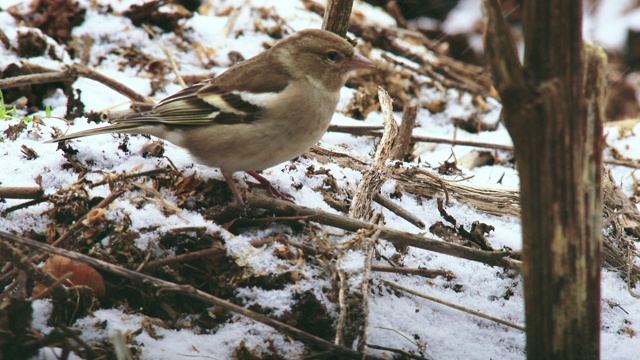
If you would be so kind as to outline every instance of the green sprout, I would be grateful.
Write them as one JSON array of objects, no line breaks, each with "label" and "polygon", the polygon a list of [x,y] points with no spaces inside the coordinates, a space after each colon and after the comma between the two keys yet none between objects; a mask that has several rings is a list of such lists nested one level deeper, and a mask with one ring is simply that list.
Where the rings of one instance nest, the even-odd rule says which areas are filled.
[{"label": "green sprout", "polygon": [[16,114],[16,110],[15,106],[11,109],[8,110],[5,105],[4,98],[1,90],[0,92],[0,119],[5,120],[9,120],[13,118]]},{"label": "green sprout", "polygon": [[[2,92],[0,90],[0,120],[12,120],[16,117],[17,111],[15,106],[11,109],[7,109]],[[33,122],[34,119],[42,120],[42,116],[38,115],[32,116],[27,116],[20,119],[21,122],[28,123]],[[45,118],[52,118],[51,111],[51,107],[47,105],[45,109]]]}]

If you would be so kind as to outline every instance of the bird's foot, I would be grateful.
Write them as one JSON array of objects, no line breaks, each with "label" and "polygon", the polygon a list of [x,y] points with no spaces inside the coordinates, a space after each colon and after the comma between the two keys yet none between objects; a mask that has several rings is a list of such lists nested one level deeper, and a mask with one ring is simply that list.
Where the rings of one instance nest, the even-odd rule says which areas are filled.
[{"label": "bird's foot", "polygon": [[260,183],[255,185],[267,191],[270,196],[276,198],[283,200],[288,201],[293,203],[295,199],[292,195],[282,192],[277,189],[265,178],[256,172],[254,171],[246,171],[246,173],[254,178]]}]

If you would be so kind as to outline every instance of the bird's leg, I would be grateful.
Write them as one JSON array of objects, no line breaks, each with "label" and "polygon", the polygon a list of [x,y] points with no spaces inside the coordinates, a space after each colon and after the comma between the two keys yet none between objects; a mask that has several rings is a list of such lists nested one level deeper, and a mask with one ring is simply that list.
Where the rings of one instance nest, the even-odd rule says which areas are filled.
[{"label": "bird's leg", "polygon": [[292,195],[281,192],[274,187],[268,180],[259,174],[255,171],[246,171],[246,173],[256,179],[260,183],[260,187],[266,190],[273,197],[288,201],[293,202],[294,198]]},{"label": "bird's leg", "polygon": [[227,183],[231,191],[239,205],[243,206],[246,204],[245,203],[241,195],[236,183],[231,174],[225,173],[227,172],[222,171],[223,176]]}]

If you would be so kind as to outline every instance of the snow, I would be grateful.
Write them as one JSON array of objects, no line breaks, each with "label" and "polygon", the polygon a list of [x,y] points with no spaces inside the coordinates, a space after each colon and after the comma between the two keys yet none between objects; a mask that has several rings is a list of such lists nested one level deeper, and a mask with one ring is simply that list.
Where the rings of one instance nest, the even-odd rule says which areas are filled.
[{"label": "snow", "polygon": [[[525,335],[521,331],[475,317],[416,296],[393,291],[380,281],[385,280],[521,325],[525,323],[521,277],[514,272],[411,247],[401,261],[406,267],[450,270],[457,276],[452,281],[374,272],[370,302],[369,343],[416,352],[421,351],[436,359],[524,359]],[[229,18],[214,13],[234,3],[226,1],[184,22],[191,40],[201,43],[213,50],[217,64],[213,69],[203,69],[193,49],[177,51],[173,34],[164,34],[151,41],[148,34],[122,17],[98,12],[93,4],[110,4],[118,11],[125,11],[134,1],[113,2],[80,0],[88,8],[86,21],[74,30],[74,36],[90,35],[99,40],[92,46],[90,62],[100,72],[126,84],[141,94],[150,94],[150,77],[140,75],[139,69],[120,65],[112,50],[127,46],[136,47],[157,58],[167,58],[159,44],[170,48],[185,73],[220,72],[229,65],[228,51],[239,51],[247,58],[261,52],[272,39],[254,29],[254,14],[248,5],[242,8],[229,37],[221,36]],[[134,340],[142,348],[141,359],[174,359],[178,357],[230,358],[243,338],[247,348],[257,351],[268,349],[270,342],[284,358],[300,358],[304,351],[304,344],[289,339],[271,328],[239,316],[235,316],[214,332],[202,333],[191,328],[176,330],[155,327],[158,336],[154,337],[143,330]],[[238,264],[258,273],[277,274],[292,270],[291,262],[276,257],[273,250],[277,243],[257,248],[250,244],[251,240],[291,231],[286,226],[275,225],[267,231],[250,232],[234,236],[193,210],[167,215],[161,205],[149,203],[139,208],[126,198],[117,200],[107,211],[107,217],[122,216],[121,210],[129,215],[134,229],[154,227],[155,231],[146,233],[134,244],[142,250],[153,250],[160,235],[175,227],[204,226],[210,231],[224,234],[228,252]],[[39,128],[32,124],[17,140],[0,142],[1,186],[36,186],[36,178],[40,176],[45,193],[51,194],[78,181],[78,174],[60,168],[65,160],[54,144],[45,144],[54,125],[69,133],[96,127],[79,117],[68,127],[61,120],[45,119],[46,125]],[[633,333],[640,334],[640,301],[629,294],[626,283],[614,271],[602,270],[602,358],[608,360],[636,358],[640,352],[640,342]],[[415,135],[464,139],[510,145],[511,141],[505,128],[500,124],[495,131],[473,134],[453,129],[451,117],[468,117],[474,110],[471,97],[451,89],[445,94],[425,87],[419,102],[442,100],[448,103],[446,111],[435,115],[420,109]],[[323,184],[320,177],[310,178],[304,174],[309,166],[328,168],[341,187],[355,189],[362,173],[300,156],[293,171],[286,162],[263,173],[279,189],[290,189],[299,204],[337,214],[314,189]],[[81,162],[92,160],[94,168],[117,173],[148,170],[169,164],[166,159],[144,158],[138,150],[149,140],[139,136],[129,137],[129,154],[122,151],[112,135],[101,135],[72,141]],[[310,290],[335,314],[322,289],[330,286],[318,273],[324,271],[310,264],[296,264],[305,281],[276,291],[244,286],[237,289],[237,296],[248,306],[256,304],[268,309],[276,316],[290,310],[296,295]],[[640,25],[639,10],[622,15],[622,9],[632,1],[604,0],[585,20],[585,35],[597,42],[615,49],[622,48],[622,36],[627,28]],[[145,317],[116,307],[98,310],[71,325],[82,331],[82,339],[90,344],[105,341],[117,330],[124,333],[144,328]],[[475,220],[493,225],[496,229],[487,238],[494,248],[521,249],[521,226],[518,218],[484,214],[454,200],[447,211],[468,229]],[[299,1],[247,1],[253,7],[265,6],[280,16],[293,31],[320,26],[322,18],[305,10]],[[464,184],[510,190],[518,189],[518,174],[512,167],[496,165],[463,170],[465,177],[472,175]],[[97,111],[119,105],[126,108],[126,98],[94,81],[80,78],[72,86],[82,90],[82,100],[89,110]],[[43,234],[45,225],[41,214],[50,206],[44,203],[13,212],[0,219],[0,231],[23,232],[28,228]],[[338,133],[327,133],[319,145],[365,158],[370,157],[378,140]],[[417,149],[423,167],[437,166],[447,160],[453,151],[458,158],[472,151],[471,147],[423,143]],[[165,142],[165,155],[179,170],[221,180],[221,172],[195,163],[184,150]],[[640,159],[640,125],[623,137],[616,128],[605,129],[608,144],[629,158]],[[444,28],[452,32],[468,31],[479,19],[478,0],[463,0]],[[419,200],[406,194],[395,201],[428,224],[441,220],[435,200]],[[366,15],[367,21],[393,27],[394,20],[378,9],[356,1],[355,11]],[[34,304],[34,327],[45,333],[52,329],[45,324],[52,307],[48,300],[36,300]],[[344,125],[382,125],[381,114],[373,112],[364,122],[354,120],[337,111],[332,123]],[[364,263],[363,253],[349,250],[341,265],[345,271],[357,275]],[[421,231],[385,209],[385,226],[414,233]],[[0,12],[0,27],[14,43],[16,32],[24,30],[5,12]],[[67,99],[60,91],[46,100],[55,116],[63,116]],[[632,189],[629,168],[613,167],[616,180],[629,195]],[[352,235],[330,227],[322,227],[336,244],[346,241]],[[489,100],[487,113],[482,115],[489,122],[497,121],[500,109],[498,102]],[[0,69],[16,61],[16,56],[0,45]],[[63,64],[45,56],[28,60],[54,69]],[[21,144],[34,149],[41,157],[27,161],[20,155]],[[355,91],[344,88],[338,110],[345,109]],[[110,191],[106,185],[92,190],[92,196],[106,196]],[[383,194],[395,193],[395,183],[390,180],[383,187]],[[388,258],[395,253],[392,244],[378,250]],[[1,211],[24,200],[8,200],[0,205]],[[179,89],[177,85],[172,85],[157,96],[167,95]],[[43,351],[37,358],[54,358],[53,350]],[[18,2],[0,0],[0,9]],[[164,193],[164,199],[173,204],[172,194]],[[303,184],[299,190],[293,190],[290,184]],[[240,29],[243,35],[237,39],[233,34]],[[70,63],[69,57],[62,56],[63,63]],[[101,178],[102,174],[93,174],[93,179]]]}]

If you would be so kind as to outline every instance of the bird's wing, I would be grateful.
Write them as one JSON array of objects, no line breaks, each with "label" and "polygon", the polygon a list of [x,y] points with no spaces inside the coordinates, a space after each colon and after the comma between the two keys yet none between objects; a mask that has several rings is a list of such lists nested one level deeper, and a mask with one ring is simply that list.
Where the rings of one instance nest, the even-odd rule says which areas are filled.
[{"label": "bird's wing", "polygon": [[155,123],[170,126],[190,126],[220,124],[248,123],[257,119],[261,110],[288,85],[288,75],[283,69],[276,66],[266,70],[252,58],[229,69],[218,77],[190,86],[160,101],[151,111],[137,114],[133,114],[114,121],[114,123],[128,123],[132,122],[149,125]]}]

